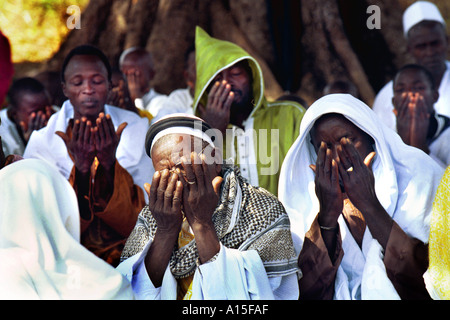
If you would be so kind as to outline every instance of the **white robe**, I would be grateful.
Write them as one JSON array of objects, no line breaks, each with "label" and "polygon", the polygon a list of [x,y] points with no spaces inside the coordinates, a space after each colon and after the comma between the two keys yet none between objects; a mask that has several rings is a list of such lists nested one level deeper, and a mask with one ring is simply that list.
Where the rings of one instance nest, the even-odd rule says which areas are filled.
[{"label": "white robe", "polygon": [[[316,163],[317,156],[313,146],[310,142],[310,131],[316,120],[325,113],[336,113],[341,114],[374,139],[376,155],[373,161],[372,168],[375,179],[375,189],[378,199],[387,212],[406,234],[423,242],[428,243],[430,217],[433,198],[444,171],[438,164],[422,151],[404,144],[398,134],[384,125],[367,105],[348,94],[332,94],[321,98],[308,108],[302,121],[299,136],[289,151],[282,166],[279,184],[279,198],[285,207],[291,222],[291,227],[296,253],[300,253],[305,235],[319,211],[319,203],[315,191],[314,174],[308,165]],[[344,255],[335,280],[335,299],[399,299],[398,294],[387,276],[383,261],[382,247],[366,227],[361,250],[354,239],[341,215],[338,221],[341,233]]]},{"label": "white robe", "polygon": [[[227,248],[221,244],[220,250],[217,258],[213,261],[202,264],[197,267],[194,276],[192,286],[192,300],[268,300],[279,299],[283,300],[298,299],[299,294],[297,273],[282,277],[272,277],[268,278],[259,254],[255,250],[243,251]],[[137,299],[156,300],[177,300],[177,282],[170,270],[169,265],[166,269],[161,287],[155,287],[151,281],[146,270],[144,259],[153,241],[149,241],[142,252],[131,257],[120,264],[117,268],[131,283]]]},{"label": "white robe", "polygon": [[190,88],[185,88],[183,89],[178,89],[171,92],[169,96],[165,99],[159,99],[156,103],[162,104],[158,108],[158,112],[152,120],[152,123],[154,123],[165,116],[172,114],[178,113],[189,114],[193,115],[193,110],[192,106],[193,102],[193,98],[190,93]]},{"label": "white robe", "polygon": [[80,234],[79,214],[76,196],[72,187],[56,169],[45,162],[37,159],[26,159],[12,163],[0,171],[0,299],[133,299],[133,293],[129,282],[115,269],[83,247],[79,242]]},{"label": "white robe", "polygon": [[168,96],[158,93],[152,88],[141,98],[136,98],[134,102],[136,107],[139,109],[148,111],[149,112],[154,116],[156,116],[161,108],[163,102],[167,97]]},{"label": "white robe", "polygon": [[[123,168],[127,170],[134,180],[134,184],[140,187],[144,190],[144,183],[150,183],[154,173],[154,169],[151,160],[145,153],[145,137],[149,126],[147,118],[141,118],[132,112],[108,105],[105,105],[105,113],[110,114],[115,130],[123,121],[128,123],[122,134],[116,153],[116,159]],[[68,179],[73,167],[73,162],[70,157],[64,142],[55,132],[58,131],[66,132],[69,120],[73,118],[74,113],[73,107],[68,99],[63,105],[60,111],[52,115],[48,122],[47,126],[37,131],[33,132],[25,150],[24,158],[40,158],[56,166],[63,175]],[[145,191],[144,193],[146,200],[148,196]]]},{"label": "white robe", "polygon": [[[393,87],[393,81],[391,80],[379,91],[375,98],[372,108],[373,110],[385,125],[396,131],[396,118],[393,112],[394,108],[392,100],[394,94]],[[446,61],[447,68],[444,74],[439,87],[439,98],[434,106],[436,113],[449,117],[450,117],[450,61]]]}]

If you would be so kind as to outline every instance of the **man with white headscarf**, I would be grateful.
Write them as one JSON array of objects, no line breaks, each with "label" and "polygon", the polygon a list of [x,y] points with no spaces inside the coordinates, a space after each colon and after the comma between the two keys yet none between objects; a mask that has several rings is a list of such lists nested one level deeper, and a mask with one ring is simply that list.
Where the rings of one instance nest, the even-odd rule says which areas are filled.
[{"label": "man with white headscarf", "polygon": [[427,267],[427,247],[430,215],[433,198],[444,170],[422,151],[404,144],[397,134],[383,125],[370,108],[359,100],[347,94],[332,94],[317,100],[307,111],[302,121],[299,137],[289,151],[280,173],[279,196],[290,218],[294,244],[299,255],[298,262],[303,275],[299,282],[301,299],[371,299],[428,298],[422,276]]},{"label": "man with white headscarf", "polygon": [[133,293],[129,282],[116,270],[90,252],[80,244],[80,223],[76,195],[68,181],[52,166],[41,160],[35,159],[26,159],[11,164],[0,170],[0,299],[84,299],[133,299]]},{"label": "man with white headscarf", "polygon": [[[436,5],[427,1],[417,1],[407,8],[403,15],[403,27],[404,35],[407,41],[407,46],[408,50],[416,61],[416,63],[424,67],[432,73],[435,84],[439,91],[439,98],[435,105],[436,113],[450,117],[450,62],[446,60],[448,45],[448,38],[446,34],[445,21]],[[372,108],[387,126],[396,130],[396,118],[393,112],[394,108],[392,100],[394,94],[393,89],[393,81],[390,81],[381,89],[375,98]]]},{"label": "man with white headscarf", "polygon": [[149,203],[140,214],[135,228],[128,239],[122,254],[123,262],[117,267],[130,281],[138,299],[198,299],[202,300],[233,299],[298,299],[298,269],[287,214],[278,199],[263,188],[254,187],[241,177],[236,167],[222,164],[219,148],[213,142],[217,136],[208,124],[199,118],[192,116],[175,114],[155,122],[147,133],[146,152],[152,159],[156,171],[151,186],[147,185],[146,189],[149,194]]}]

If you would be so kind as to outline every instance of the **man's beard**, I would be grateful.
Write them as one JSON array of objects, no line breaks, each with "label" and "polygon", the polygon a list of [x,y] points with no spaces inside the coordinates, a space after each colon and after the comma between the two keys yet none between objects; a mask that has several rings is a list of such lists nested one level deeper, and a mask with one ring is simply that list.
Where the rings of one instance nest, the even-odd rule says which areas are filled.
[{"label": "man's beard", "polygon": [[242,96],[242,91],[239,91],[241,99],[238,100],[240,101],[233,101],[233,102],[230,108],[230,121],[231,123],[235,123],[237,119],[244,117],[245,120],[248,116],[249,116],[253,109],[254,105],[251,92],[246,94],[248,95]]}]

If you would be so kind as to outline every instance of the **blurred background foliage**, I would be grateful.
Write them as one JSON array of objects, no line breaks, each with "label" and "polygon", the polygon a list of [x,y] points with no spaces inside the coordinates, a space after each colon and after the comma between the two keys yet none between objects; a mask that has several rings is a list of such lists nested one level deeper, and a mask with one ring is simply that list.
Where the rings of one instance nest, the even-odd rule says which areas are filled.
[{"label": "blurred background foliage", "polygon": [[14,63],[28,62],[38,62],[46,60],[53,56],[58,50],[61,44],[70,30],[66,27],[66,22],[69,15],[65,12],[70,5],[78,5],[82,11],[90,1],[88,0],[0,0],[0,28],[5,35],[9,38],[12,49],[12,57]]}]

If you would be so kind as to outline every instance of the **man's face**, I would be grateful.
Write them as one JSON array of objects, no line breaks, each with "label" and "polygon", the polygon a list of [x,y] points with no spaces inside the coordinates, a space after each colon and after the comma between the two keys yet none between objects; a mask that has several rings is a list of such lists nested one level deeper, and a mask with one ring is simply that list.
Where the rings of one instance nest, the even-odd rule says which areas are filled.
[{"label": "man's face", "polygon": [[403,99],[403,94],[414,93],[418,93],[423,97],[428,110],[431,114],[434,104],[437,100],[438,96],[437,90],[433,90],[429,80],[424,73],[419,70],[413,69],[406,69],[401,72],[395,77],[394,82],[394,95],[392,101],[395,109],[398,109]]},{"label": "man's face", "polygon": [[15,123],[20,125],[20,122],[24,122],[25,126],[25,130],[27,130],[29,118],[32,113],[36,113],[40,111],[44,113],[46,112],[46,107],[50,105],[49,97],[45,92],[37,93],[25,92],[21,94],[18,100],[14,110],[11,114]]},{"label": "man's face", "polygon": [[111,85],[108,79],[108,75],[106,67],[102,61],[97,56],[89,55],[77,55],[70,60],[64,73],[65,82],[63,82],[63,92],[70,100],[74,108],[75,118],[80,118],[84,116],[94,121],[103,110],[106,102]]},{"label": "man's face", "polygon": [[234,92],[235,97],[233,102],[233,106],[244,106],[250,103],[252,96],[252,85],[250,76],[246,68],[242,65],[243,64],[239,62],[234,65],[227,69],[226,69],[216,76],[212,83],[214,83],[217,81],[221,81],[226,80],[231,87],[231,91]]},{"label": "man's face", "polygon": [[[185,171],[181,163],[181,158],[184,157],[188,163],[191,163],[191,152],[195,152],[198,155],[204,155],[206,165],[220,172],[220,158],[215,149],[208,144],[205,144],[201,139],[185,134],[171,134],[168,139],[164,139],[164,143],[156,143],[152,150],[152,160],[155,171],[162,171],[166,169],[172,172],[179,171],[181,175],[185,177]],[[195,165],[201,165],[201,163],[192,163]]]},{"label": "man's face", "polygon": [[154,73],[150,65],[150,61],[145,61],[145,58],[141,56],[137,56],[137,55],[133,53],[129,53],[125,58],[121,64],[120,68],[125,77],[130,73],[139,72],[139,86],[142,90],[146,92],[150,89],[149,85],[151,80],[153,79]]},{"label": "man's face", "polygon": [[434,74],[435,73],[445,70],[445,63],[448,44],[447,38],[444,30],[439,23],[425,25],[419,24],[413,27],[408,33],[408,48],[418,64],[424,67]]},{"label": "man's face", "polygon": [[311,131],[311,141],[317,154],[321,143],[321,142],[325,142],[327,146],[331,151],[334,159],[338,158],[337,148],[340,148],[340,142],[343,137],[348,138],[352,143],[358,152],[361,158],[365,159],[368,154],[372,151],[372,141],[369,135],[364,132],[342,115],[338,115],[330,114],[331,115],[326,115],[317,120]]}]

